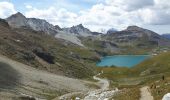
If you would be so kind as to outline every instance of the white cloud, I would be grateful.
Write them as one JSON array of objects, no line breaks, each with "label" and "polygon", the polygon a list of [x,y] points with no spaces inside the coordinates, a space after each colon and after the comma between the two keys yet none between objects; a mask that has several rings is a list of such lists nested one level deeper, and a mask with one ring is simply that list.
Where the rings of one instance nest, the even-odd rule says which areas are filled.
[{"label": "white cloud", "polygon": [[168,0],[106,0],[106,2],[102,4],[99,4],[95,5],[89,10],[85,12],[82,15],[84,23],[88,25],[91,23],[94,27],[98,27],[103,26],[107,28],[111,27],[110,26],[120,29],[127,27],[129,25],[138,25],[140,26],[148,24],[149,25],[170,25],[170,3],[168,3]]},{"label": "white cloud", "polygon": [[106,0],[106,4],[118,7],[123,9],[129,11],[137,10],[148,6],[152,6],[154,3],[154,1],[152,0]]},{"label": "white cloud", "polygon": [[140,11],[140,12],[142,20],[147,24],[158,25],[163,25],[170,24],[170,8],[169,10],[159,9],[152,9],[147,8]]},{"label": "white cloud", "polygon": [[76,13],[74,13],[62,8],[58,9],[55,7],[50,7],[47,9],[38,9],[33,7],[24,14],[28,17],[35,17],[45,19],[51,23],[59,25],[63,27],[66,27],[81,23],[87,27],[94,31],[97,31],[104,28],[105,29],[111,28],[113,27],[119,29],[125,28],[129,25],[137,25],[141,26],[146,24],[149,25],[166,25],[170,24],[170,3],[168,3],[168,0],[105,0],[105,2],[101,2],[94,5],[90,8]]},{"label": "white cloud", "polygon": [[28,9],[32,9],[33,7],[30,5],[26,5],[24,6]]},{"label": "white cloud", "polygon": [[13,4],[9,2],[0,2],[0,18],[5,18],[11,15],[12,14],[16,13],[16,11]]},{"label": "white cloud", "polygon": [[47,9],[41,9],[33,8],[29,11],[25,13],[26,17],[32,18],[33,17],[38,18],[45,19],[50,22],[50,23],[59,25],[63,27],[70,26],[74,25],[76,23],[75,19],[77,18],[77,14],[70,12],[65,9],[61,8],[63,9],[56,9],[55,7],[51,7]]},{"label": "white cloud", "polygon": [[155,1],[155,5],[158,7],[165,8],[170,8],[170,5],[169,0],[153,0]]}]

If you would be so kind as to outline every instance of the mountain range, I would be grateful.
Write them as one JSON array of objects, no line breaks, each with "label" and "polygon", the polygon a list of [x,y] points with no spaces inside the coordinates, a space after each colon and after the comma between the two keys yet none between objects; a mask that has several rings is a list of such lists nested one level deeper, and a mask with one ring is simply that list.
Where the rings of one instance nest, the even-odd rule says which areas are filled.
[{"label": "mountain range", "polygon": [[[56,38],[60,38],[71,42],[80,46],[85,46],[80,39],[82,37],[87,38],[85,37],[89,37],[96,38],[97,37],[100,42],[100,40],[105,41],[109,41],[115,44],[119,44],[128,45],[128,44],[132,45],[132,42],[135,41],[141,41],[141,43],[135,42],[136,44],[134,45],[143,46],[149,44],[153,44],[157,46],[164,45],[169,45],[169,41],[162,37],[156,33],[149,30],[145,29],[135,26],[130,26],[125,30],[121,31],[117,31],[117,30],[113,28],[108,30],[107,33],[108,34],[103,35],[102,33],[94,32],[91,31],[87,28],[86,28],[81,24],[67,28],[61,28],[57,25],[55,26],[42,19],[32,18],[27,18],[21,13],[19,12],[13,15],[12,15],[6,19],[6,20],[11,27],[14,28],[20,28],[22,27],[29,28],[36,31],[42,31],[46,33],[56,37]],[[147,43],[147,44],[145,43],[146,41]],[[142,40],[145,39],[144,41]]]}]

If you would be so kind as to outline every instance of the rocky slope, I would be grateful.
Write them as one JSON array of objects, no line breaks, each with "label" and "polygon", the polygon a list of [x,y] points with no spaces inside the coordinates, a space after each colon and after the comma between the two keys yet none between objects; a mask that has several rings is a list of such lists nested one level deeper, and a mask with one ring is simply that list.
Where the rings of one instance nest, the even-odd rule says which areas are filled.
[{"label": "rocky slope", "polygon": [[[47,71],[37,70],[37,69],[23,64],[12,60],[6,57],[0,55],[0,96],[1,100],[35,100],[34,97],[37,100],[50,100],[60,95],[62,95],[66,93],[78,91],[88,91],[89,89],[85,82],[84,82],[81,80],[70,78],[63,76],[61,76],[54,74],[46,72]],[[30,98],[30,99],[27,98],[31,97]]]}]

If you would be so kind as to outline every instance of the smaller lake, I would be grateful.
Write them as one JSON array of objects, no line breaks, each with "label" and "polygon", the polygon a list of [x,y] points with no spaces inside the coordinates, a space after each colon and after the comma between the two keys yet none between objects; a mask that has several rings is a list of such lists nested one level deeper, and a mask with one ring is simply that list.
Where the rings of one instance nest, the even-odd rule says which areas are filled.
[{"label": "smaller lake", "polygon": [[150,57],[149,55],[116,55],[114,56],[107,56],[101,59],[101,62],[98,62],[97,65],[99,67],[111,66],[124,67],[129,67],[129,68],[134,66],[142,62]]}]

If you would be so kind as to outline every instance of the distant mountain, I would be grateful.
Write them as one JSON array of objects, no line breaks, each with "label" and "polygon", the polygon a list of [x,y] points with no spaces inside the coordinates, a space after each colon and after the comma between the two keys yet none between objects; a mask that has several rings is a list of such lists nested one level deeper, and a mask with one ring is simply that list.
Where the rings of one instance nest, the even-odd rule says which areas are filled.
[{"label": "distant mountain", "polygon": [[163,34],[162,37],[169,39],[170,39],[170,33],[166,33],[168,34]]},{"label": "distant mountain", "polygon": [[78,24],[80,25],[73,26],[69,28],[63,28],[63,32],[64,31],[68,33],[70,33],[80,36],[85,36],[83,37],[89,36],[101,34],[97,32],[92,32],[87,28],[85,28],[82,24]]},{"label": "distant mountain", "polygon": [[107,34],[111,34],[115,32],[117,32],[117,30],[113,28],[109,29],[107,32]]},{"label": "distant mountain", "polygon": [[168,46],[170,45],[170,41],[156,33],[152,31],[145,29],[142,28],[137,26],[128,26],[130,27],[126,27],[128,28],[122,31],[114,32],[110,34],[106,34],[103,38],[104,38],[108,41],[111,41],[121,45],[121,44],[126,45],[134,45],[140,47],[158,46]]}]

